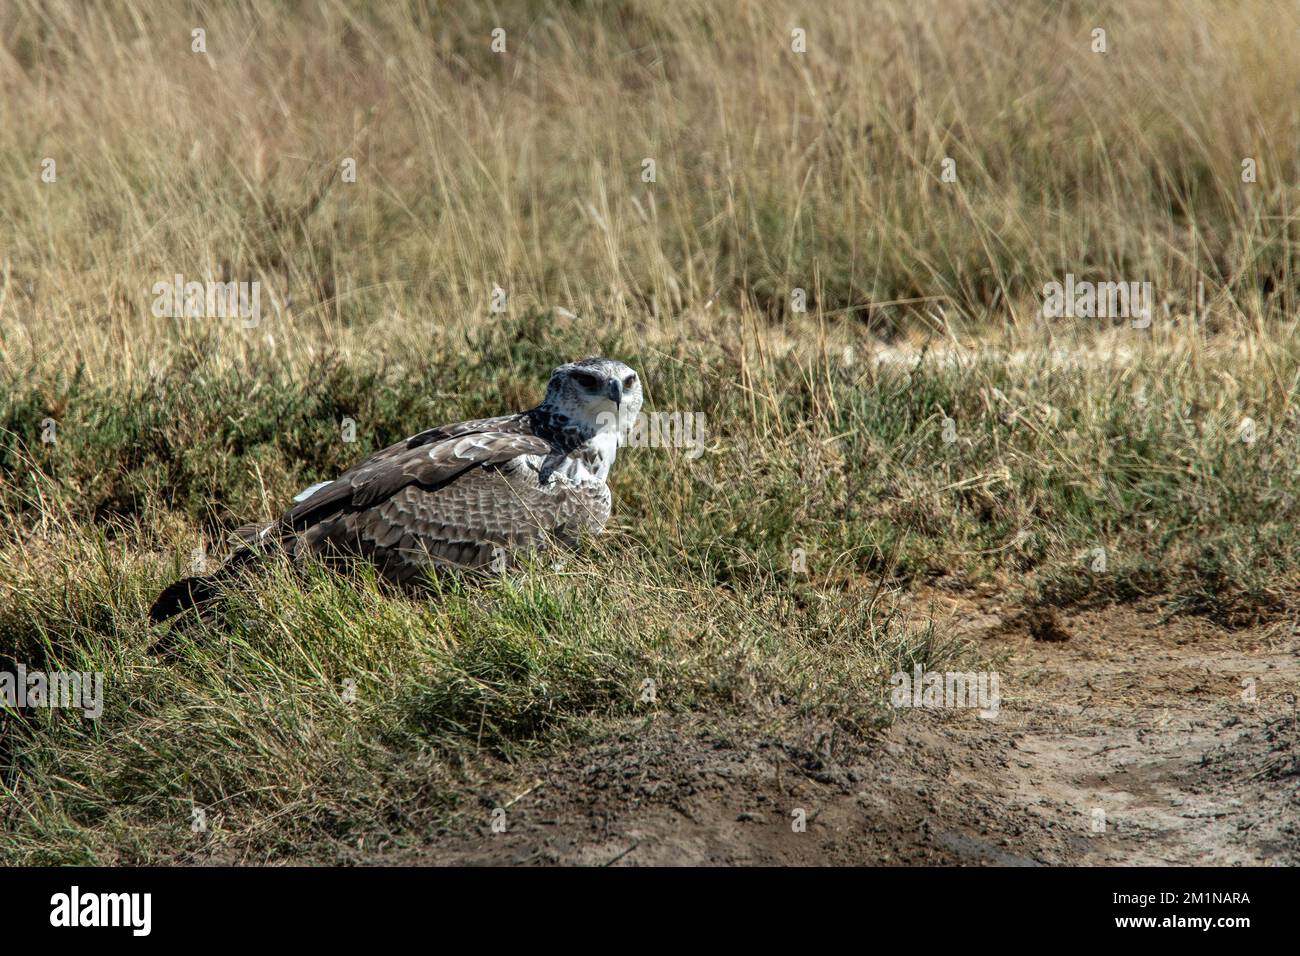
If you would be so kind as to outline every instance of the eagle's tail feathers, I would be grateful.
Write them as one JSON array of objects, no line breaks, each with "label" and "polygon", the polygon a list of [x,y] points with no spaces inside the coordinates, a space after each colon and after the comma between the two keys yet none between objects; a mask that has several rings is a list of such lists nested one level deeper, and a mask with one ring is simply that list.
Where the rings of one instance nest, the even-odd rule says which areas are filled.
[{"label": "eagle's tail feathers", "polygon": [[217,575],[188,577],[177,581],[163,589],[151,607],[149,613],[150,622],[161,623],[192,608],[203,609],[215,600],[219,592]]},{"label": "eagle's tail feathers", "polygon": [[152,623],[161,623],[192,608],[203,611],[220,596],[222,585],[230,580],[242,567],[262,557],[273,526],[262,523],[241,526],[232,533],[233,550],[213,575],[185,577],[164,588],[150,608],[149,617]]}]

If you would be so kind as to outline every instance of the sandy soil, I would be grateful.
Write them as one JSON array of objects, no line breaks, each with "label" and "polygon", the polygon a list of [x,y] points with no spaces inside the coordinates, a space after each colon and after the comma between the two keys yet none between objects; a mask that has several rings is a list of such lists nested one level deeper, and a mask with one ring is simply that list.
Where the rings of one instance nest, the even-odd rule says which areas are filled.
[{"label": "sandy soil", "polygon": [[834,739],[812,723],[775,735],[663,717],[628,727],[622,737],[505,772],[480,792],[480,810],[424,848],[356,862],[623,865],[684,864],[1139,864],[1300,864],[1300,733],[1296,721],[1296,695],[1300,685],[1300,642],[1290,624],[1226,631],[1196,617],[1165,617],[1158,603],[1028,617],[1001,608],[996,599],[935,593],[916,600],[943,625],[979,642],[999,660],[1002,702],[995,719],[981,719],[975,711],[908,711],[876,740],[852,742]]}]

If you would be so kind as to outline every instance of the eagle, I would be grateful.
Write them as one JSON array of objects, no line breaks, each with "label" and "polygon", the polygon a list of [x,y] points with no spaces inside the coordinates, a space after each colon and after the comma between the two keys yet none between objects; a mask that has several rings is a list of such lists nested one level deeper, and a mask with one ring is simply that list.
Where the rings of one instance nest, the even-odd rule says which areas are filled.
[{"label": "eagle", "polygon": [[234,533],[234,549],[214,574],[180,580],[163,589],[148,612],[155,624],[214,601],[222,584],[237,571],[269,554],[280,553],[295,559],[347,557],[372,561],[382,577],[398,585],[417,585],[439,569],[462,568],[491,574],[514,564],[522,554],[558,545],[576,547],[583,535],[601,532],[612,510],[608,478],[618,446],[635,422],[644,400],[640,377],[630,366],[611,358],[590,357],[555,368],[541,403],[528,411],[430,428],[373,454],[335,479],[308,487],[275,522],[243,526]]}]

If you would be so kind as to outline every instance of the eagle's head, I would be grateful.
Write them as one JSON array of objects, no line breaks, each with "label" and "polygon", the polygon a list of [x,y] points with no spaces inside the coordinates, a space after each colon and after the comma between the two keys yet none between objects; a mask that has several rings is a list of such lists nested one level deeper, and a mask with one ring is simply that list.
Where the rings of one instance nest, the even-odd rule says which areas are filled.
[{"label": "eagle's head", "polygon": [[597,433],[626,433],[634,424],[643,404],[642,382],[636,371],[620,361],[601,357],[592,357],[559,366],[552,374],[543,405],[552,411]]}]

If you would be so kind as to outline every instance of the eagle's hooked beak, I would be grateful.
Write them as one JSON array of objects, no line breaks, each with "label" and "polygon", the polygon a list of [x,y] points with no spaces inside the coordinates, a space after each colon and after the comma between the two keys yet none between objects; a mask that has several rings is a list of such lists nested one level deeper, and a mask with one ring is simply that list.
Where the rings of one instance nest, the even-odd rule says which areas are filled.
[{"label": "eagle's hooked beak", "polygon": [[613,401],[616,406],[621,406],[622,392],[622,386],[619,380],[616,378],[606,383],[606,395]]}]

